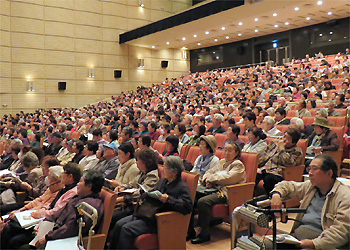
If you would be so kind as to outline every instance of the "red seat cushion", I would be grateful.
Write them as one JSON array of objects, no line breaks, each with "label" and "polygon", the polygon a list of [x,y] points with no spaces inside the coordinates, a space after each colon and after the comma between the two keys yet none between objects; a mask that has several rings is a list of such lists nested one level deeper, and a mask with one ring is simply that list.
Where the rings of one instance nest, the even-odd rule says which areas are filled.
[{"label": "red seat cushion", "polygon": [[138,249],[158,249],[158,238],[157,234],[145,234],[138,236],[135,242],[135,247]]},{"label": "red seat cushion", "polygon": [[229,216],[229,209],[228,205],[224,204],[217,204],[213,206],[212,211],[212,216],[215,218],[224,218],[228,216]]}]

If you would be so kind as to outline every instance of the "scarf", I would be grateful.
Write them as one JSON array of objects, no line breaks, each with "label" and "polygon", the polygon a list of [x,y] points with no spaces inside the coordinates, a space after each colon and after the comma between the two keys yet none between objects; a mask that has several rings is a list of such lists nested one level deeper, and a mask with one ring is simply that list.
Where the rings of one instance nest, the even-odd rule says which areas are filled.
[{"label": "scarf", "polygon": [[202,155],[200,155],[198,161],[197,160],[197,165],[195,167],[199,170],[200,178],[202,178],[205,173],[209,168],[209,166],[214,156],[212,153],[211,153],[206,156]]}]

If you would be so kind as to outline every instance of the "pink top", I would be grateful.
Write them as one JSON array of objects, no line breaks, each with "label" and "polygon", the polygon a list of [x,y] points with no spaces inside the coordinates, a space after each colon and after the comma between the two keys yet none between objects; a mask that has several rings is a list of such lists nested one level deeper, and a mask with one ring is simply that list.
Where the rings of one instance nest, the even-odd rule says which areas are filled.
[{"label": "pink top", "polygon": [[40,196],[23,207],[27,210],[32,210],[45,209],[49,209],[50,207],[50,205],[55,198],[59,191],[60,190],[56,191],[58,192],[52,193],[49,188]]},{"label": "pink top", "polygon": [[77,195],[77,186],[75,186],[75,187],[69,190],[60,197],[57,201],[53,209],[45,210],[40,211],[40,217],[46,217],[46,218],[50,216],[65,206],[71,198]]}]

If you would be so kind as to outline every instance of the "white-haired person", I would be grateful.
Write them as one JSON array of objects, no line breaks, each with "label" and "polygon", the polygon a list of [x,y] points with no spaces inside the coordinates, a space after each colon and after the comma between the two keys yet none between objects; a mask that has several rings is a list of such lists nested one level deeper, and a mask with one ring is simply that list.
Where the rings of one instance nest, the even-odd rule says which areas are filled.
[{"label": "white-haired person", "polygon": [[223,115],[217,113],[213,116],[212,120],[213,122],[213,126],[208,129],[207,132],[214,135],[214,134],[219,133],[224,133],[226,132],[224,128],[221,125],[224,119]]},{"label": "white-haired person", "polygon": [[192,125],[193,117],[192,115],[188,114],[187,114],[184,116],[183,123],[185,125],[186,129],[186,131],[192,131],[193,129]]},{"label": "white-haired person", "polygon": [[293,128],[298,129],[301,133],[301,139],[306,139],[312,134],[313,130],[312,126],[306,126],[304,125],[304,121],[300,118],[296,117],[292,117],[290,123],[289,128]]},{"label": "white-haired person", "polygon": [[278,137],[283,136],[283,134],[280,130],[275,127],[275,119],[271,116],[265,116],[262,123],[263,131],[268,137]]},{"label": "white-haired person", "polygon": [[236,116],[237,116],[235,112],[234,113],[235,109],[235,105],[233,104],[229,104],[226,109],[227,111],[227,112],[224,117],[225,118],[232,118]]}]

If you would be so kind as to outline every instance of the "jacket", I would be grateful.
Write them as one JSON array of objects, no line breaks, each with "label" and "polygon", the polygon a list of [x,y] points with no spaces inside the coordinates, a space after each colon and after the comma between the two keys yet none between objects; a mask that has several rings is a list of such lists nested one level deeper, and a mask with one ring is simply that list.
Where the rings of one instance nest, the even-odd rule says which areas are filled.
[{"label": "jacket", "polygon": [[298,117],[310,117],[312,116],[310,112],[311,111],[309,111],[306,109],[301,109],[303,110],[299,111],[297,109],[296,114],[295,116]]},{"label": "jacket", "polygon": [[237,159],[231,162],[227,162],[226,159],[222,159],[219,163],[209,170],[204,174],[203,179],[216,185],[223,193],[227,198],[227,190],[226,186],[229,185],[244,183],[246,182],[246,177],[245,166],[241,161]]},{"label": "jacket", "polygon": [[[339,148],[339,144],[337,135],[334,131],[328,130],[321,140],[321,144],[320,146],[322,147],[323,151],[337,151]],[[314,132],[310,135],[309,139],[308,144],[309,147],[311,145],[313,140],[316,135],[316,133]]]},{"label": "jacket", "polygon": [[117,175],[115,179],[119,185],[120,185],[126,188],[133,188],[137,187],[137,180],[138,180],[141,173],[136,164],[136,163],[135,159],[131,159],[119,166]]},{"label": "jacket", "polygon": [[[326,196],[326,200],[322,209],[321,220],[323,231],[319,237],[312,239],[316,249],[334,249],[349,244],[349,237],[350,221],[349,208],[350,200],[349,187],[348,187],[336,180],[331,190]],[[277,183],[273,191],[277,191],[284,197],[293,199],[297,199],[301,201],[300,208],[307,208],[310,204],[316,192],[316,187],[313,186],[310,181],[303,182],[285,181]],[[304,214],[298,214],[296,220],[301,221]],[[294,222],[293,231],[299,226],[299,222]]]},{"label": "jacket", "polygon": [[253,144],[252,142],[249,142],[243,147],[242,152],[259,153],[261,154],[264,153],[267,146],[267,144],[265,140],[260,139],[259,141]]},{"label": "jacket", "polygon": [[212,168],[218,164],[220,164],[219,162],[219,158],[216,156],[214,154],[211,160],[208,165],[204,168],[200,169],[198,167],[198,162],[201,157],[202,156],[198,156],[194,163],[194,166],[192,170],[190,171],[198,174],[200,174],[200,179],[202,179],[207,170],[211,169]]}]

